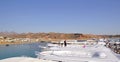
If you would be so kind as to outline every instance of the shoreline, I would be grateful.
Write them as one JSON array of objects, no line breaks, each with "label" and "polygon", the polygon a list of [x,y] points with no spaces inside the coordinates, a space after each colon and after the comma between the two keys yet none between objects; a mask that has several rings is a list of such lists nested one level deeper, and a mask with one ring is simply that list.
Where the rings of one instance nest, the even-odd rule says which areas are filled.
[{"label": "shoreline", "polygon": [[35,41],[33,42],[0,42],[0,45],[11,45],[22,44],[28,44],[33,43],[40,42],[42,41]]}]

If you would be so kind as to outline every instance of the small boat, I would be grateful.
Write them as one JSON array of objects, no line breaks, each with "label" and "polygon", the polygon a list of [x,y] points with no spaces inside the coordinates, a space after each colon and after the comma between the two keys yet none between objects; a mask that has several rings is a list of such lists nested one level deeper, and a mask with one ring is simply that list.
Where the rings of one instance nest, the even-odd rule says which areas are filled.
[{"label": "small boat", "polygon": [[9,46],[9,44],[4,45],[7,46]]}]

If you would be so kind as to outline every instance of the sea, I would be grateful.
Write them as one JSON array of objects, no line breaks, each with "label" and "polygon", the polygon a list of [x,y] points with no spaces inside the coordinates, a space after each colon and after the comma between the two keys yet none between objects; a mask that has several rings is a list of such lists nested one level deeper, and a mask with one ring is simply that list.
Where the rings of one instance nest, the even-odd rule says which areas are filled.
[{"label": "sea", "polygon": [[38,46],[42,46],[40,45],[45,46],[47,43],[36,42],[36,43],[23,44],[9,45],[5,46],[7,45],[0,45],[0,60],[3,59],[14,57],[22,57],[23,56],[28,57],[32,57],[36,58],[38,56],[34,53],[37,51],[37,52],[41,52],[43,49]]}]

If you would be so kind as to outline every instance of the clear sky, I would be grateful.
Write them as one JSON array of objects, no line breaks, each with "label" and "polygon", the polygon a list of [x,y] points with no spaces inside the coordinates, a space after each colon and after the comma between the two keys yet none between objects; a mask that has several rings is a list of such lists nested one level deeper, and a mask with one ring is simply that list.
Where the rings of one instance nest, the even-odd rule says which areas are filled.
[{"label": "clear sky", "polygon": [[120,34],[120,0],[0,0],[0,31],[8,31],[23,32],[54,32],[71,33],[76,33],[93,34]]}]

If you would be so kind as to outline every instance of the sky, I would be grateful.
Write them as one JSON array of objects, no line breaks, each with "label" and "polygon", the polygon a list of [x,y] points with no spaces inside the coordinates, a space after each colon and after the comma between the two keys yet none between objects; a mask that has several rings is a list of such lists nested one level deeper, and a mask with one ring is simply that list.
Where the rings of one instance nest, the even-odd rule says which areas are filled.
[{"label": "sky", "polygon": [[52,32],[69,33],[76,33],[93,34],[120,34],[120,0],[0,0],[0,31],[6,31],[10,32],[12,31],[20,33],[25,32]]}]

